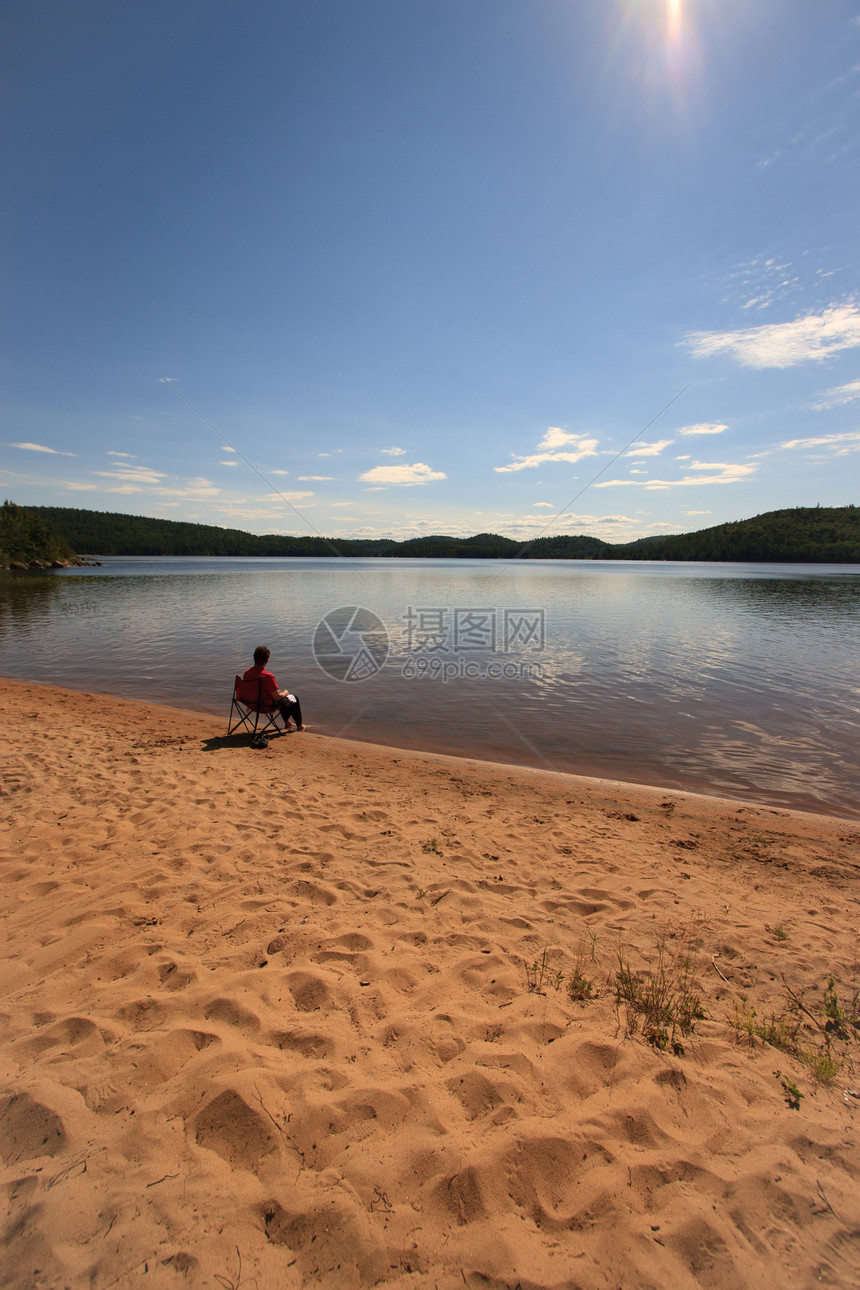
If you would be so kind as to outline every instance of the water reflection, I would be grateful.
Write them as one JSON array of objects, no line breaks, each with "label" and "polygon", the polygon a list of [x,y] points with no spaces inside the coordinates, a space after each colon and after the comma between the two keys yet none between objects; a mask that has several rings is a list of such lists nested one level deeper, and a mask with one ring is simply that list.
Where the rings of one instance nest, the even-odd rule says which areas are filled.
[{"label": "water reflection", "polygon": [[732,607],[766,618],[775,623],[802,619],[815,622],[818,627],[837,626],[860,612],[860,580],[843,575],[812,578],[808,576],[791,579],[775,577],[768,579],[715,578],[698,583],[703,594],[731,603]]},{"label": "water reflection", "polygon": [[16,632],[22,633],[33,628],[50,616],[50,606],[62,593],[62,581],[51,575],[36,575],[16,576],[0,572],[0,641]]},{"label": "water reflection", "polygon": [[[506,570],[493,563],[466,561],[335,561],[140,560],[107,562],[103,569],[10,581],[0,589],[0,673],[226,714],[233,674],[249,665],[252,646],[268,642],[277,679],[301,694],[309,720],[322,732],[335,734],[356,716],[350,736],[407,746],[703,790],[855,815],[860,797],[860,707],[856,663],[860,641],[860,568],[786,570],[773,567],[522,563]],[[359,601],[388,624],[393,652],[381,673],[357,686],[339,684],[317,668],[311,648],[314,627],[329,610]],[[445,611],[449,625],[458,607],[496,614],[495,648],[467,650],[471,674],[404,676],[404,663],[414,658],[407,624],[410,609]],[[545,629],[542,649],[504,649],[503,614],[541,610]],[[443,635],[435,657],[452,662],[465,656]],[[520,675],[486,675],[499,661],[531,666]]]}]

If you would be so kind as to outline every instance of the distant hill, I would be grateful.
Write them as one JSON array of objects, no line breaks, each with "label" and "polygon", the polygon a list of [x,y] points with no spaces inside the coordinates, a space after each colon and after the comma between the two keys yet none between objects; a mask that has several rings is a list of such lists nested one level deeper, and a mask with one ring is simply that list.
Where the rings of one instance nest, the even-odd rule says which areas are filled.
[{"label": "distant hill", "polygon": [[526,544],[496,534],[484,533],[468,538],[430,536],[399,542],[387,539],[329,539],[314,537],[256,536],[243,531],[191,523],[70,508],[38,507],[27,509],[46,523],[69,549],[90,555],[191,556],[376,556],[403,558],[569,559],[732,562],[860,563],[860,509],[852,505],[838,508],[809,507],[780,510],[686,534],[649,537],[627,544],[613,544],[585,535],[557,535],[537,538]]},{"label": "distant hill", "polygon": [[94,555],[132,556],[213,556],[254,557],[299,556],[368,555],[385,554],[394,543],[390,540],[368,539],[339,539],[334,543],[322,537],[288,537],[280,535],[255,535],[239,530],[186,522],[72,508],[36,507],[29,509],[52,526],[75,551]]},{"label": "distant hill", "polygon": [[625,547],[624,559],[721,562],[860,563],[860,509],[852,505],[839,508],[794,508],[769,512],[747,520],[728,523],[682,535],[650,537]]}]

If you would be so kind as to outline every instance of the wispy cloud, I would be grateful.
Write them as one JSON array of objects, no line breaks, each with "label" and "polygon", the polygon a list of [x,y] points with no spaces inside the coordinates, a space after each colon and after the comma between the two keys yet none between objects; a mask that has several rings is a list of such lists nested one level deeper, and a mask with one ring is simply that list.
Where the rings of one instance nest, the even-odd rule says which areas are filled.
[{"label": "wispy cloud", "polygon": [[687,474],[677,480],[651,479],[644,480],[630,479],[617,479],[596,483],[595,488],[634,486],[654,491],[681,487],[726,484],[739,482],[747,478],[756,471],[757,466],[748,464],[692,462],[689,469],[697,473]]},{"label": "wispy cloud", "polygon": [[66,452],[43,445],[29,442],[7,443],[5,446],[28,451],[38,452],[55,455],[61,455],[73,457],[78,454],[70,452]]},{"label": "wispy cloud", "polygon": [[677,433],[683,436],[713,435],[722,433],[729,428],[725,423],[695,423],[680,427]]},{"label": "wispy cloud", "polygon": [[666,439],[650,443],[646,442],[640,442],[633,445],[624,455],[628,457],[634,457],[638,458],[654,456],[658,456],[665,448],[673,443],[674,439]]},{"label": "wispy cloud", "polygon": [[377,485],[417,485],[437,481],[447,477],[444,472],[433,471],[429,466],[423,463],[416,463],[412,465],[386,466],[379,466],[371,469],[359,476],[360,480]]},{"label": "wispy cloud", "polygon": [[121,458],[131,459],[136,457],[136,454],[131,454],[126,452],[113,450],[108,450],[106,455]]},{"label": "wispy cloud", "polygon": [[727,355],[744,366],[755,368],[786,368],[810,361],[821,361],[860,345],[860,308],[852,303],[845,305],[832,305],[818,314],[810,314],[782,324],[769,324],[743,330],[716,332],[697,332],[689,335],[684,342],[695,359]]},{"label": "wispy cloud", "polygon": [[[727,279],[728,291],[725,299],[740,306],[743,310],[763,310],[796,294],[800,281],[791,264],[776,257],[760,255],[747,262],[736,264]],[[758,164],[765,166],[773,163],[783,153],[779,151]]]},{"label": "wispy cloud", "polygon": [[159,502],[163,499],[174,498],[190,501],[211,500],[221,495],[221,488],[201,476],[178,485],[161,483],[169,477],[155,472],[146,473],[142,468],[139,472],[93,472],[98,480],[104,479],[110,481],[106,483],[86,481],[63,481],[62,486],[66,491],[124,495],[145,494],[151,502]]},{"label": "wispy cloud", "polygon": [[301,482],[310,482],[317,481],[321,482],[334,480],[336,477],[317,475],[303,475],[296,478]]},{"label": "wispy cloud", "polygon": [[854,402],[860,401],[860,380],[856,380],[824,391],[819,402],[812,405],[812,410],[819,411],[827,410]]},{"label": "wispy cloud", "polygon": [[538,445],[537,452],[524,456],[516,457],[512,463],[494,468],[497,473],[508,473],[537,467],[550,462],[563,462],[574,464],[586,457],[597,455],[598,440],[578,434],[566,432],[558,427],[549,427]]},{"label": "wispy cloud", "polygon": [[785,441],[779,444],[777,450],[802,450],[828,448],[831,452],[827,455],[843,456],[860,449],[860,431],[816,437],[801,438]]},{"label": "wispy cloud", "polygon": [[380,450],[380,452],[386,455],[397,456],[405,455],[407,451],[397,446]]},{"label": "wispy cloud", "polygon": [[92,472],[98,477],[102,478],[118,480],[124,483],[130,483],[138,485],[155,485],[167,478],[166,474],[142,465],[131,465],[124,463],[118,463],[116,469],[112,470]]}]

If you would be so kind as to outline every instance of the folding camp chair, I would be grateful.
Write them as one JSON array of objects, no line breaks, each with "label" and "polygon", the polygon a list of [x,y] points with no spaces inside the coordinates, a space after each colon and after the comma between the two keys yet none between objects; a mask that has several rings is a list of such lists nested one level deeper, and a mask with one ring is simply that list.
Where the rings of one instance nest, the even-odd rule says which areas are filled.
[{"label": "folding camp chair", "polygon": [[228,736],[243,726],[248,731],[253,742],[270,732],[277,733],[276,719],[279,709],[264,698],[262,678],[246,681],[237,675],[234,681],[234,687],[228,724]]}]

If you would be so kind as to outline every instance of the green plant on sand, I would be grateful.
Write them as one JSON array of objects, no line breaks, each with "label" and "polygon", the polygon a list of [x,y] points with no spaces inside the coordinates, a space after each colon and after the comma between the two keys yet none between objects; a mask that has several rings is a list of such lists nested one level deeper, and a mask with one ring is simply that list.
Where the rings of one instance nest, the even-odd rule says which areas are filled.
[{"label": "green plant on sand", "polygon": [[525,968],[527,989],[529,993],[545,994],[547,985],[559,989],[564,980],[564,973],[554,968],[550,960],[554,950],[545,947],[540,957],[530,964],[526,961]]},{"label": "green plant on sand", "polygon": [[567,977],[567,989],[570,999],[575,1002],[584,1002],[591,999],[594,995],[595,990],[594,979],[585,971],[588,960],[585,943],[580,941],[575,957],[573,966]]},{"label": "green plant on sand", "polygon": [[842,1069],[849,1055],[849,1045],[860,1038],[860,991],[855,990],[850,1000],[840,999],[835,976],[831,973],[827,978],[821,999],[810,1005],[802,995],[785,985],[786,1004],[781,1011],[773,1011],[759,1019],[757,1011],[744,995],[735,1006],[734,1028],[753,1045],[757,1039],[796,1058],[806,1066],[816,1084],[825,1085],[833,1081]]},{"label": "green plant on sand", "polygon": [[657,942],[655,959],[650,965],[638,970],[633,968],[627,951],[619,946],[617,967],[612,981],[618,1010],[624,1014],[626,1033],[632,1035],[638,1032],[659,1051],[670,1050],[677,1055],[683,1055],[685,1048],[682,1038],[692,1034],[696,1021],[706,1016],[699,995],[694,988],[695,966],[693,956],[682,943],[676,947],[669,946],[667,937],[660,937]]}]

